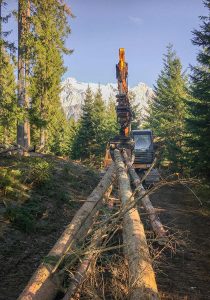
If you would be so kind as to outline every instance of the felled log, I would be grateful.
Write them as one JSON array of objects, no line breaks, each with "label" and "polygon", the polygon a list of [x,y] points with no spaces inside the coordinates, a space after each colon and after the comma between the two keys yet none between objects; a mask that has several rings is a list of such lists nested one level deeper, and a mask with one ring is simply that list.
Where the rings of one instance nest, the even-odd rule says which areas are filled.
[{"label": "felled log", "polygon": [[0,150],[0,156],[5,156],[15,154],[17,153],[22,155],[27,156],[28,152],[33,151],[32,148],[26,148],[18,144],[12,144],[7,146],[1,147],[0,145],[0,148],[3,148],[3,150]]},{"label": "felled log", "polygon": [[148,195],[145,195],[145,191],[138,176],[129,159],[126,152],[124,150],[123,152],[123,156],[125,160],[126,166],[127,164],[129,174],[133,183],[136,188],[139,188],[138,192],[137,190],[137,195],[142,198],[142,203],[144,207],[144,208],[148,214],[152,228],[158,238],[165,238],[167,234],[167,232],[164,228],[157,214],[156,215],[156,211],[151,202]]},{"label": "felled log", "polygon": [[78,268],[66,293],[62,300],[74,300],[73,296],[77,291],[86,278],[89,266],[90,266],[92,260],[93,260],[97,253],[97,249],[101,244],[103,240],[102,232],[99,228],[94,234],[90,245],[88,248],[87,254],[85,255],[80,264],[79,268]]},{"label": "felled log", "polygon": [[112,164],[98,185],[93,191],[87,199],[87,201],[83,205],[78,211],[59,239],[49,253],[45,260],[48,261],[56,260],[56,263],[42,263],[35,272],[24,290],[19,297],[18,300],[50,300],[54,298],[58,291],[58,286],[53,279],[53,275],[59,266],[65,256],[65,254],[69,252],[75,241],[80,241],[88,231],[90,226],[94,219],[93,216],[97,211],[104,195],[111,185],[115,178],[115,166],[116,165]]},{"label": "felled log", "polygon": [[[146,240],[144,229],[137,209],[135,207],[124,214],[123,220],[123,238],[125,246],[125,255],[128,259],[130,278],[131,288],[130,295],[129,299],[133,300],[146,299],[155,300],[159,299],[155,276],[152,266],[148,246]],[[116,165],[118,181],[119,185],[119,192],[121,201],[124,208],[132,202],[134,201],[132,194],[128,175],[127,173],[119,150],[114,150],[114,156]]]},{"label": "felled log", "polygon": [[9,153],[11,153],[20,149],[18,146],[12,146],[8,148],[4,147],[3,149],[5,150],[0,150],[0,155],[5,155]]}]

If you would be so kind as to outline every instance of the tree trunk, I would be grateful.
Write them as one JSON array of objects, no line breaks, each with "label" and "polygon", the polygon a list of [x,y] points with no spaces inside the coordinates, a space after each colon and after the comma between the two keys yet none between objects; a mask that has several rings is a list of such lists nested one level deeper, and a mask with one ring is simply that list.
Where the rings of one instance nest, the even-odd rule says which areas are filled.
[{"label": "tree trunk", "polygon": [[[162,224],[159,218],[156,213],[156,211],[151,202],[148,195],[145,195],[145,197],[141,200],[144,207],[149,216],[150,222],[153,229],[153,230],[159,239],[163,241],[166,237],[167,233]],[[123,155],[126,164],[128,168],[129,174],[133,183],[136,188],[140,188],[140,190],[136,194],[140,197],[144,196],[145,191],[142,185],[138,175],[133,167],[131,162],[130,162],[126,152],[124,150]]]},{"label": "tree trunk", "polygon": [[[123,222],[123,238],[125,246],[125,254],[128,260],[129,265],[130,279],[131,288],[130,295],[129,299],[133,300],[146,299],[155,300],[159,299],[155,276],[152,266],[148,246],[147,244],[143,226],[141,222],[139,214],[137,209],[133,208],[124,215]],[[119,150],[115,150],[114,154],[116,165],[119,187],[120,198],[122,202],[122,206],[125,207],[131,202],[134,201],[132,194],[128,175],[124,166],[124,164]]]},{"label": "tree trunk", "polygon": [[[26,94],[26,69],[28,69],[28,60],[26,63],[26,56],[25,37],[29,28],[28,23],[28,19],[30,16],[30,0],[19,0],[18,3],[18,104],[22,109],[27,110],[23,113],[28,113],[29,104],[29,100]],[[18,122],[17,129],[17,144],[18,144],[27,149],[30,145],[30,126],[27,118],[24,117],[24,120]]]},{"label": "tree trunk", "polygon": [[57,269],[65,256],[70,250],[75,243],[75,241],[80,241],[88,231],[94,219],[94,215],[97,211],[99,207],[102,203],[102,199],[104,195],[114,180],[115,178],[115,166],[116,165],[112,164],[102,179],[83,205],[78,211],[74,217],[52,249],[48,254],[47,259],[56,258],[57,261],[55,265],[51,264],[42,263],[34,274],[26,287],[17,300],[52,300],[55,296],[59,288],[53,280],[52,275]]},{"label": "tree trunk", "polygon": [[77,271],[73,278],[69,287],[66,294],[65,295],[62,300],[74,300],[73,296],[77,291],[79,287],[84,281],[86,278],[89,267],[94,258],[97,254],[97,247],[99,247],[103,241],[102,234],[104,234],[103,230],[99,229],[94,233],[94,234],[90,245],[87,250],[88,252],[84,257],[81,262]]},{"label": "tree trunk", "polygon": [[[86,278],[88,274],[87,274],[90,270],[89,266],[96,256],[97,254],[97,248],[102,244],[103,240],[104,233],[103,229],[99,228],[99,229],[95,231],[91,240],[91,244],[88,246],[87,253],[82,260],[75,274],[73,279],[72,279],[67,291],[63,299],[61,300],[74,300],[74,297],[73,297]],[[104,196],[104,201],[108,207],[109,199],[110,195],[112,191],[112,186],[111,184]]]}]

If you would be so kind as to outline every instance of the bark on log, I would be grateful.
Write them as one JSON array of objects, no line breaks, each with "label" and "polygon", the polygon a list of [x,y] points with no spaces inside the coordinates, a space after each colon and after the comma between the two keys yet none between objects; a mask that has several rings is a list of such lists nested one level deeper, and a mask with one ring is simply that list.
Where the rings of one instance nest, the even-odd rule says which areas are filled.
[{"label": "bark on log", "polygon": [[[71,222],[66,228],[62,235],[48,254],[48,258],[57,258],[57,261],[60,263],[62,259],[65,255],[71,248],[76,241],[81,240],[87,232],[93,220],[94,215],[97,211],[104,195],[114,180],[115,178],[115,166],[116,165],[112,164],[102,179],[83,205],[78,211]],[[58,263],[54,266],[50,264],[41,263],[24,290],[19,297],[18,300],[52,300],[58,292],[58,286],[53,280],[52,274],[55,272],[58,266]]]},{"label": "bark on log", "polygon": [[[74,300],[74,297],[73,297],[78,290],[79,288],[86,278],[89,270],[89,267],[92,261],[96,255],[96,249],[102,244],[104,232],[99,228],[93,235],[91,243],[88,248],[88,252],[84,257],[82,260],[76,273],[70,284],[66,293],[62,300]],[[108,201],[113,187],[111,184],[104,196],[104,201],[108,206]]]},{"label": "bark on log", "polygon": [[[151,225],[158,239],[159,237],[160,241],[164,240],[167,234],[167,232],[164,228],[159,218],[156,213],[156,211],[151,202],[148,195],[145,195],[145,197],[141,200],[145,210],[148,213]],[[144,196],[145,191],[142,185],[138,175],[133,167],[131,162],[130,162],[126,152],[124,150],[123,152],[123,156],[125,160],[126,166],[127,164],[129,174],[133,183],[136,188],[139,188],[139,190],[136,194],[140,197]]]},{"label": "bark on log", "polygon": [[71,283],[66,294],[65,295],[62,300],[74,300],[74,295],[77,291],[79,287],[84,281],[86,278],[88,270],[89,267],[91,262],[94,258],[97,252],[97,246],[98,248],[101,244],[103,240],[102,234],[100,229],[98,229],[93,236],[92,241],[89,247],[88,248],[88,252],[83,259]]},{"label": "bark on log", "polygon": [[[131,289],[130,295],[129,299],[134,300],[144,299],[155,300],[159,299],[157,287],[155,279],[155,275],[152,267],[151,260],[143,226],[141,222],[139,214],[136,208],[133,208],[124,215],[123,222],[123,236],[125,247],[125,254],[128,260],[129,266]],[[130,201],[134,201],[131,190],[128,174],[127,173],[119,150],[115,150],[114,154],[116,165],[119,187],[120,197],[124,208]]]}]

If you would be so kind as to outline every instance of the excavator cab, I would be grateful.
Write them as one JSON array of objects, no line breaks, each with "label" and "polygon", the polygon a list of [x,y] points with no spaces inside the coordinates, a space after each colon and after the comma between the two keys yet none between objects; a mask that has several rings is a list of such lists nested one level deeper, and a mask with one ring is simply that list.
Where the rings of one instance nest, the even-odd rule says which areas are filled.
[{"label": "excavator cab", "polygon": [[134,149],[135,158],[134,163],[134,168],[137,169],[145,170],[149,168],[153,162],[154,160],[154,148],[152,131],[148,129],[149,130],[133,130],[132,132],[132,136],[135,144]]},{"label": "excavator cab", "polygon": [[[145,172],[149,169],[153,162],[155,158],[154,144],[153,139],[153,135],[151,130],[147,129],[148,130],[133,130],[132,132],[132,136],[134,140],[135,145],[134,146],[134,153],[135,157],[133,165],[140,177],[145,174]],[[147,187],[149,187],[156,183],[160,180],[160,176],[158,170],[153,168],[145,179],[143,184]]]}]

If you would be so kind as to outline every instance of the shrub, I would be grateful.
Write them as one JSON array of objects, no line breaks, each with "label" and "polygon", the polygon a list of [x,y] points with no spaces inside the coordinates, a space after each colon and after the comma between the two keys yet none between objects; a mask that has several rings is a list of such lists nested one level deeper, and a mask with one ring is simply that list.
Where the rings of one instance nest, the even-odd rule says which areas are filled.
[{"label": "shrub", "polygon": [[30,163],[29,168],[28,168],[24,170],[23,171],[24,182],[33,184],[37,186],[40,186],[44,184],[50,180],[52,175],[53,169],[53,168],[52,164],[40,158],[36,158]]},{"label": "shrub", "polygon": [[28,233],[29,232],[34,231],[35,227],[35,224],[33,216],[25,209],[20,207],[14,206],[8,206],[6,210],[6,216],[14,226],[15,227],[23,231]]}]

